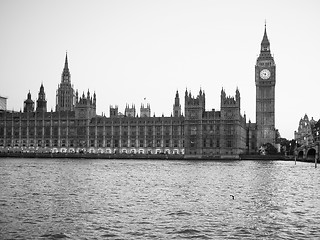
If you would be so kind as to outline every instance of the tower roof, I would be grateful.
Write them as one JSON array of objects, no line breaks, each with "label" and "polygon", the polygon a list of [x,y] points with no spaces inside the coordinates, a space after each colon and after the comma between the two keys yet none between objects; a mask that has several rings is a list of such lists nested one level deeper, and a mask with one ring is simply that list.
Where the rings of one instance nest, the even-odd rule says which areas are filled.
[{"label": "tower roof", "polygon": [[68,64],[67,51],[66,53],[65,62],[64,69],[70,70],[68,68]]},{"label": "tower roof", "polygon": [[266,23],[265,26],[264,35],[262,40],[261,45],[265,46],[269,46],[270,44],[269,40],[268,40],[266,28]]},{"label": "tower roof", "polygon": [[42,82],[40,88],[40,93],[43,93],[44,91],[44,87]]},{"label": "tower roof", "polygon": [[264,60],[268,60],[273,61],[273,58],[271,54],[270,47],[270,43],[267,35],[266,24],[265,25],[265,26],[263,38],[261,42],[261,47],[259,56],[257,60],[257,61]]},{"label": "tower roof", "polygon": [[67,52],[66,54],[64,68],[62,73],[62,77],[61,81],[62,83],[66,83],[70,84],[71,80],[70,79],[71,75],[70,77],[70,72],[68,66],[68,61]]}]

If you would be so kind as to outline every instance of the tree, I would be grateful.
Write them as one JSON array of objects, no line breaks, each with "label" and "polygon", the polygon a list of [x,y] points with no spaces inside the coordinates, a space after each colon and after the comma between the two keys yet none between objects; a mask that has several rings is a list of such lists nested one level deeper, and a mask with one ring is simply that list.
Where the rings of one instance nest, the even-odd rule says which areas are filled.
[{"label": "tree", "polygon": [[265,155],[272,155],[277,154],[277,149],[270,143],[265,143],[267,144],[263,144],[259,150],[260,154]]}]

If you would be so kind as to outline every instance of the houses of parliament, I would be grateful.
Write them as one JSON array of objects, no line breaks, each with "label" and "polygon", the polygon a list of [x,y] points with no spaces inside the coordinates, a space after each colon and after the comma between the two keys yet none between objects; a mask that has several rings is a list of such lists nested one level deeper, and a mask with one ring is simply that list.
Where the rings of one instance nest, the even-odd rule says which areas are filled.
[{"label": "houses of parliament", "polygon": [[35,103],[32,99],[30,91],[24,103],[23,111],[17,112],[4,110],[0,111],[0,151],[7,151],[17,149],[24,151],[42,151],[75,153],[84,152],[112,154],[179,154],[188,157],[230,157],[235,158],[242,154],[254,153],[265,143],[275,144],[275,100],[276,66],[270,50],[270,45],[265,27],[260,52],[255,64],[256,108],[256,123],[247,122],[246,116],[240,113],[241,99],[240,92],[237,88],[234,96],[227,96],[225,90],[221,89],[221,96],[220,111],[212,110],[206,111],[206,97],[205,92],[201,90],[194,96],[186,90],[184,94],[184,115],[182,115],[179,91],[173,97],[172,116],[151,116],[150,104],[141,106],[139,115],[134,106],[126,106],[124,114],[120,114],[117,106],[111,106],[109,117],[96,114],[97,95],[88,92],[81,95],[73,89],[68,63],[68,59],[66,55],[60,83],[57,90],[55,111],[48,111],[44,87],[42,83]]}]

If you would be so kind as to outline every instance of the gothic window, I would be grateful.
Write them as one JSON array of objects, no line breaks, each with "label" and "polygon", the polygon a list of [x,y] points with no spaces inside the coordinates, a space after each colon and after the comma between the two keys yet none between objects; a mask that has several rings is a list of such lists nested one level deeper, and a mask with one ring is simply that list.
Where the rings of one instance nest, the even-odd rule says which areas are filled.
[{"label": "gothic window", "polygon": [[0,127],[0,136],[3,137],[4,135],[4,127]]},{"label": "gothic window", "polygon": [[161,135],[161,128],[162,127],[158,126],[156,128],[156,135],[159,136]]},{"label": "gothic window", "polygon": [[213,139],[210,139],[210,146],[212,149],[213,145]]},{"label": "gothic window", "polygon": [[196,146],[196,144],[195,139],[191,139],[190,142],[190,147],[192,148]]},{"label": "gothic window", "polygon": [[33,137],[34,135],[34,131],[35,131],[34,127],[29,127],[29,137]]},{"label": "gothic window", "polygon": [[191,135],[196,135],[197,127],[196,126],[192,126],[190,130],[191,130],[191,134],[190,132]]},{"label": "gothic window", "polygon": [[38,129],[37,130],[37,137],[40,138],[42,137],[42,128]]},{"label": "gothic window", "polygon": [[15,128],[14,131],[14,137],[17,138],[19,137],[19,128]]},{"label": "gothic window", "polygon": [[50,134],[50,127],[45,127],[45,136],[48,136],[49,138]]},{"label": "gothic window", "polygon": [[67,128],[65,127],[63,128],[61,128],[61,136],[66,136],[67,134]]}]

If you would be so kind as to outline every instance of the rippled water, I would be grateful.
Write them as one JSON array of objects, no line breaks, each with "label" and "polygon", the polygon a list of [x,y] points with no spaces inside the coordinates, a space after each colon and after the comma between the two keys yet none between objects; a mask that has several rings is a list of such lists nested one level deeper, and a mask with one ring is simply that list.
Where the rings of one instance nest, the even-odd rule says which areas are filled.
[{"label": "rippled water", "polygon": [[278,161],[233,161],[229,162],[191,161],[120,160],[82,160],[60,159],[0,159],[0,239],[182,239],[186,238],[203,239],[303,239],[320,237],[320,193],[320,169],[315,169],[313,164]]}]

